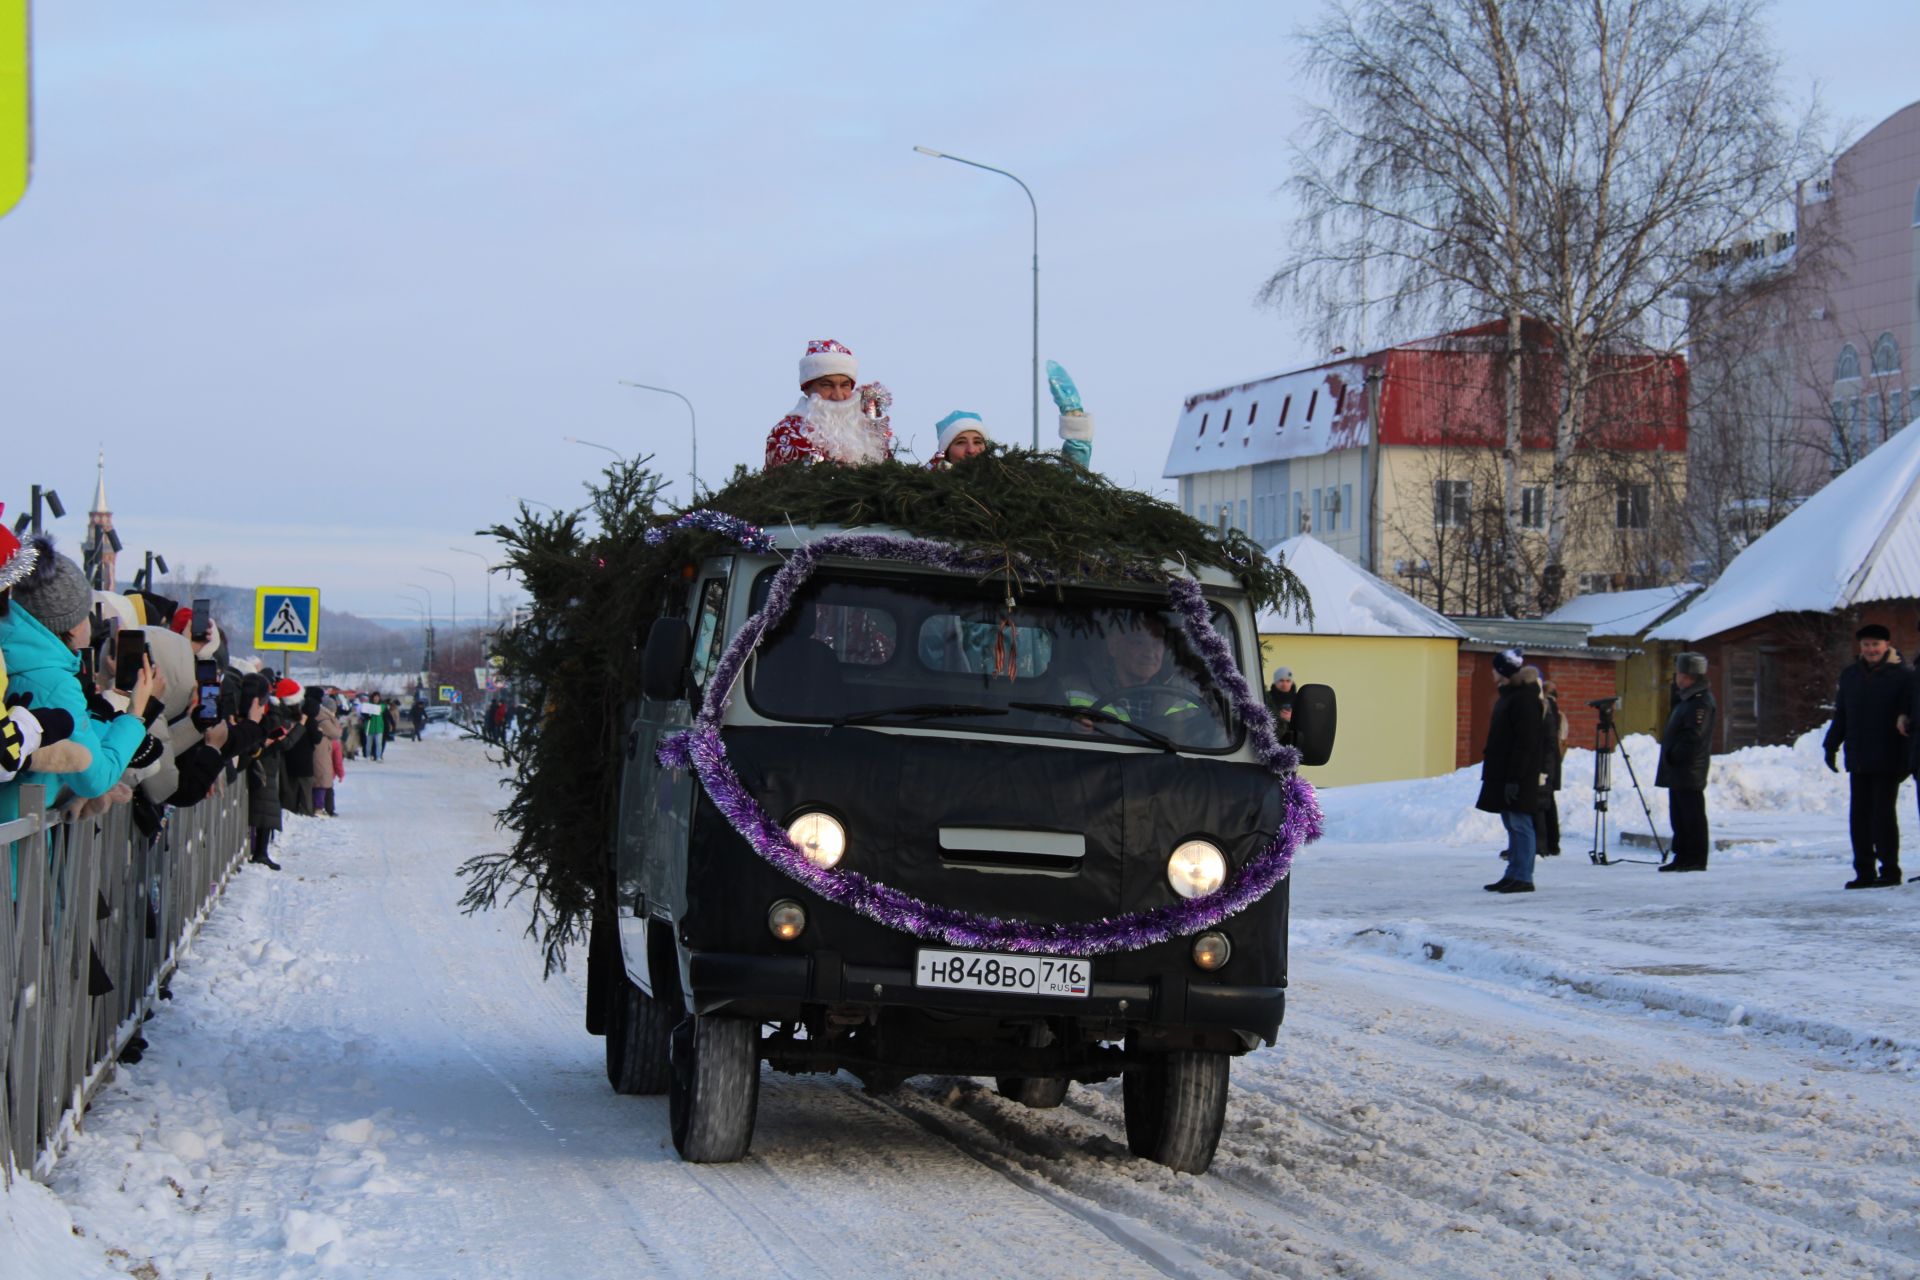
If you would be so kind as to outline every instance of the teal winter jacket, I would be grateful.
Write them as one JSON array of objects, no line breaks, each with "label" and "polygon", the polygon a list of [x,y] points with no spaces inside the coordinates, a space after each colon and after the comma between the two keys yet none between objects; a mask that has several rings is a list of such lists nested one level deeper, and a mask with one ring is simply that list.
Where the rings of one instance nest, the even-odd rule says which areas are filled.
[{"label": "teal winter jacket", "polygon": [[46,786],[48,805],[55,804],[63,787],[87,798],[103,795],[118,782],[147,733],[144,723],[134,715],[120,714],[104,725],[91,719],[78,677],[79,656],[16,601],[0,621],[0,646],[6,657],[9,695],[32,694],[34,708],[54,707],[68,711],[73,719],[72,740],[86,747],[93,760],[82,772],[62,774],[23,773],[12,783],[0,787],[0,823],[18,817],[18,786],[32,782]]}]

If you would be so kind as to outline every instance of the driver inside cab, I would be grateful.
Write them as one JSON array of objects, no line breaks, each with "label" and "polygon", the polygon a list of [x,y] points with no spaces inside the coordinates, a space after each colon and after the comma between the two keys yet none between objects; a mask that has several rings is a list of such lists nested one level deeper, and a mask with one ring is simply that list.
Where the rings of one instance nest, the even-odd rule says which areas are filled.
[{"label": "driver inside cab", "polygon": [[[1069,687],[1065,699],[1071,705],[1103,711],[1118,719],[1153,727],[1200,714],[1203,709],[1185,678],[1173,670],[1164,621],[1157,616],[1140,612],[1114,618],[1102,641],[1112,674],[1099,688]],[[1082,721],[1082,731],[1092,731],[1092,721]],[[1084,686],[1092,681],[1074,682]]]}]

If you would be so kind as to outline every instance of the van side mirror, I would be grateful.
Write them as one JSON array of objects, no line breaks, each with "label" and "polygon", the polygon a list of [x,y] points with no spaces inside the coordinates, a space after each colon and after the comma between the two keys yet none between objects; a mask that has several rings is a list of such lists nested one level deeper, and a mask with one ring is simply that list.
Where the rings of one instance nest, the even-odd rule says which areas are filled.
[{"label": "van side mirror", "polygon": [[1317,684],[1299,686],[1295,696],[1292,721],[1295,748],[1300,752],[1302,766],[1324,766],[1331,758],[1336,737],[1337,708],[1334,690],[1329,686]]},{"label": "van side mirror", "polygon": [[657,701],[673,701],[683,697],[686,689],[686,672],[692,649],[692,634],[685,618],[659,617],[652,624],[642,656],[641,683],[644,696]]}]

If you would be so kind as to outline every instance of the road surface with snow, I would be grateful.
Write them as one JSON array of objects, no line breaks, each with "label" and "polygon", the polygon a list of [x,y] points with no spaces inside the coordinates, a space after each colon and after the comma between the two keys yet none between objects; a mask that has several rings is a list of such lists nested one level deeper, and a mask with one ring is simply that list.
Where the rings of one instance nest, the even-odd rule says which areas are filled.
[{"label": "road surface with snow", "polygon": [[[1920,1276],[1920,1002],[1912,975],[1920,887],[1851,894],[1830,800],[1762,798],[1722,829],[1760,828],[1701,877],[1590,865],[1580,854],[1542,863],[1538,895],[1497,899],[1478,890],[1500,866],[1461,802],[1461,779],[1328,793],[1332,830],[1296,867],[1293,993],[1281,1043],[1237,1062],[1222,1153],[1207,1176],[1178,1175],[1126,1153],[1117,1086],[1075,1087],[1059,1111],[1024,1111],[972,1079],[922,1079],[877,1098],[846,1077],[765,1076],[752,1155],[734,1166],[682,1165],[668,1142],[665,1100],[612,1094],[572,975],[543,980],[521,907],[461,916],[456,865],[503,838],[490,821],[503,793],[476,742],[397,743],[387,762],[352,766],[336,821],[291,819],[280,874],[249,868],[230,885],[147,1031],[151,1050],[103,1090],[45,1190],[21,1184],[0,1200],[0,1275],[285,1276],[1220,1276],[1489,1277]],[[1801,787],[1821,780],[1796,757],[1779,764]]]}]

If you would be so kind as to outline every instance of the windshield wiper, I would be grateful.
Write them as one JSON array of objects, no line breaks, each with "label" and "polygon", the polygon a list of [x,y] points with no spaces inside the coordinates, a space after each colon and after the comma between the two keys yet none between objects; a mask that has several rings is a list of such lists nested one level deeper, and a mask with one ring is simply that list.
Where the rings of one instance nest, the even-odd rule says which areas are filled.
[{"label": "windshield wiper", "polygon": [[836,718],[831,722],[834,727],[864,723],[895,717],[918,719],[938,717],[987,716],[1006,715],[1005,709],[968,704],[921,703],[849,713]]},{"label": "windshield wiper", "polygon": [[1177,744],[1164,735],[1106,711],[1087,706],[1030,702],[1013,702],[1008,705],[1015,709],[1079,720],[1083,719],[1112,724],[1128,729],[1168,752],[1178,752]]}]

